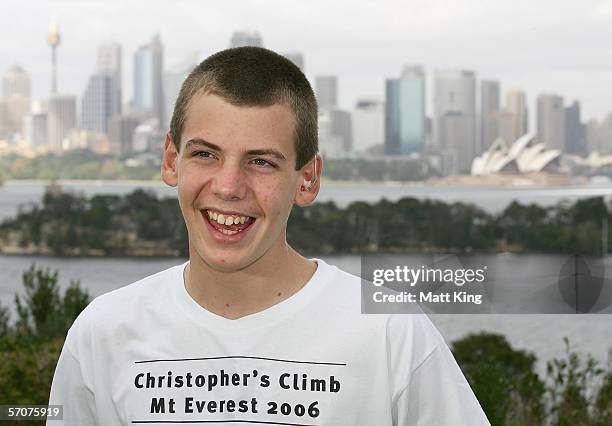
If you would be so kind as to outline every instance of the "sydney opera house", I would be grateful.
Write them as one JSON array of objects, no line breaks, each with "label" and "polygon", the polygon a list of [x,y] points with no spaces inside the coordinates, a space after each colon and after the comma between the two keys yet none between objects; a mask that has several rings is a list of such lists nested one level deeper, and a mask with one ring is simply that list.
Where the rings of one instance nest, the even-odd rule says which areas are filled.
[{"label": "sydney opera house", "polygon": [[570,177],[560,150],[554,149],[548,149],[544,143],[536,142],[534,134],[528,133],[509,145],[503,138],[496,139],[487,150],[473,160],[471,168],[471,174],[460,176],[456,175],[433,180],[429,183],[436,184],[473,185],[478,186],[555,185],[565,185],[569,183]]},{"label": "sydney opera house", "polygon": [[501,138],[492,143],[488,150],[478,157],[473,160],[471,171],[471,176],[483,176],[497,174],[517,174],[540,173],[549,173],[558,174],[560,170],[561,151],[556,149],[547,149],[544,143],[535,143],[533,134],[528,133],[521,137],[510,146]]}]

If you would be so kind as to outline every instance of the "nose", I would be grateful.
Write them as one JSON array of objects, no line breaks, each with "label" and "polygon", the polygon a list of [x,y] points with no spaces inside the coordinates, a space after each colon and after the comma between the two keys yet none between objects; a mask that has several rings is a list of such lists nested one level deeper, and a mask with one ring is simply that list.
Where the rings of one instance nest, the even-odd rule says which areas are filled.
[{"label": "nose", "polygon": [[244,173],[239,164],[234,164],[231,162],[226,162],[218,168],[213,180],[212,191],[218,198],[226,201],[241,200],[245,198],[247,193],[247,185]]}]

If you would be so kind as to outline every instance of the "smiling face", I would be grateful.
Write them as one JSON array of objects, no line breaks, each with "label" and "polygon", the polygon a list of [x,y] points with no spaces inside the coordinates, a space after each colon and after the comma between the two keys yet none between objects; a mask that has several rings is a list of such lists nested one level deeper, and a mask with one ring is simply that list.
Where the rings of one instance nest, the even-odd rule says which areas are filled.
[{"label": "smiling face", "polygon": [[[296,158],[294,127],[295,120],[291,108],[278,103],[271,106],[236,106],[215,95],[208,94],[195,96],[190,104],[181,138],[180,153],[167,135],[161,176],[167,184],[178,187],[179,204],[188,230],[191,259],[196,256],[214,270],[229,272],[243,269],[257,262],[277,262],[286,250],[286,224],[293,204],[306,205],[313,201],[318,191],[318,175],[321,169],[318,155],[300,170],[295,170]],[[315,182],[309,192],[303,185],[309,181]]]}]

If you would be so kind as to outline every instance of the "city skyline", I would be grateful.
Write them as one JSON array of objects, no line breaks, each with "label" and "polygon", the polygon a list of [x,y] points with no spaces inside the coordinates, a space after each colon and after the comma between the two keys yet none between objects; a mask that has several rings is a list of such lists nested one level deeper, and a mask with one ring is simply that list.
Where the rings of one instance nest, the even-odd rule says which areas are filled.
[{"label": "city skyline", "polygon": [[[19,43],[3,43],[0,47],[0,70],[4,72],[15,63],[21,65],[32,77],[32,95],[34,99],[47,98],[50,92],[50,50],[45,39],[50,22],[58,22],[63,41],[58,50],[58,84],[60,93],[82,95],[91,74],[96,68],[96,47],[110,39],[122,45],[124,66],[123,75],[123,101],[127,102],[133,93],[131,56],[137,48],[159,31],[164,46],[166,70],[198,52],[200,58],[227,47],[232,31],[255,30],[261,35],[265,47],[281,52],[297,51],[303,54],[306,74],[313,83],[316,75],[338,75],[338,105],[344,109],[353,109],[357,99],[366,98],[384,100],[385,80],[398,77],[405,64],[422,64],[427,76],[427,93],[432,93],[432,74],[439,69],[463,69],[475,71],[477,80],[499,80],[502,97],[513,88],[527,92],[529,109],[532,114],[539,93],[559,93],[569,104],[575,99],[581,102],[583,120],[604,119],[612,110],[612,104],[601,88],[612,86],[612,59],[607,55],[605,40],[612,36],[612,3],[594,1],[584,5],[561,5],[547,0],[539,3],[483,4],[473,1],[452,2],[434,1],[426,4],[418,1],[405,5],[398,2],[355,4],[346,2],[294,4],[295,15],[284,12],[274,2],[237,1],[241,15],[226,13],[220,3],[202,3],[186,0],[175,2],[79,2],[64,0],[37,2],[37,14],[31,14],[32,1],[20,2],[9,0],[0,5],[0,32],[5,40],[19,40]],[[426,115],[434,113],[429,96]]]}]

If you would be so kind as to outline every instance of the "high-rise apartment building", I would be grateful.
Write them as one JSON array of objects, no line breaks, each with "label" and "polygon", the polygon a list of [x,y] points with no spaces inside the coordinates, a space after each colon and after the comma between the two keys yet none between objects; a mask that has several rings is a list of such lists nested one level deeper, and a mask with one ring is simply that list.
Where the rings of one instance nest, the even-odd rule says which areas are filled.
[{"label": "high-rise apartment building", "polygon": [[552,94],[540,94],[537,99],[537,141],[546,145],[550,149],[557,149],[563,151],[565,148],[565,113],[563,97]]},{"label": "high-rise apartment building", "polygon": [[263,43],[262,39],[260,35],[257,31],[237,31],[232,34],[230,41],[230,48],[249,46],[259,47],[263,47]]},{"label": "high-rise apartment building", "polygon": [[[475,119],[476,77],[474,72],[462,70],[445,70],[436,72],[434,76],[434,136],[435,144],[441,155],[450,158],[455,158],[459,173],[468,173],[471,169],[471,164],[476,155],[480,151],[480,147],[476,145]],[[443,175],[453,172],[452,170],[442,170]]]},{"label": "high-rise apartment building", "polygon": [[47,107],[47,130],[48,144],[51,150],[58,152],[63,149],[63,142],[71,130],[76,127],[76,100],[75,96],[69,95],[56,95],[50,96]]},{"label": "high-rise apartment building", "polygon": [[163,47],[158,33],[152,39],[150,43],[139,47],[134,55],[134,94],[133,101],[134,113],[138,114],[142,119],[157,118],[160,129],[165,129],[169,126],[165,118],[162,74],[163,66]]},{"label": "high-rise apartment building", "polygon": [[20,65],[12,65],[3,76],[2,83],[2,96],[7,97],[17,95],[29,98],[30,96],[30,79],[26,71]]},{"label": "high-rise apartment building", "polygon": [[81,126],[85,129],[102,133],[107,133],[108,129],[108,122],[111,117],[120,112],[118,108],[119,104],[116,97],[121,93],[117,90],[116,73],[98,72],[90,77],[82,99],[82,115]]},{"label": "high-rise apartment building", "polygon": [[480,145],[480,152],[486,151],[489,147],[499,136],[500,95],[500,89],[498,81],[483,80],[481,83],[481,93],[480,116],[481,122]]},{"label": "high-rise apartment building", "polygon": [[338,93],[337,82],[337,77],[332,75],[328,75],[326,76],[317,76],[315,79],[315,91],[318,105],[320,110],[331,109],[337,107],[337,97]]},{"label": "high-rise apartment building", "polygon": [[122,90],[123,86],[122,81],[122,51],[121,46],[117,43],[109,41],[98,46],[97,70],[98,72],[113,76],[114,80],[116,94],[114,96],[114,100],[113,111],[120,113],[122,109]]},{"label": "high-rise apartment building", "polygon": [[421,153],[425,144],[425,75],[422,67],[417,66],[413,67],[405,67],[399,79],[387,79],[386,84],[385,125],[385,155],[398,155],[416,153]]}]

